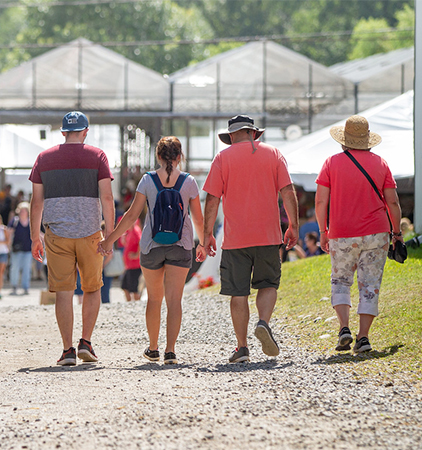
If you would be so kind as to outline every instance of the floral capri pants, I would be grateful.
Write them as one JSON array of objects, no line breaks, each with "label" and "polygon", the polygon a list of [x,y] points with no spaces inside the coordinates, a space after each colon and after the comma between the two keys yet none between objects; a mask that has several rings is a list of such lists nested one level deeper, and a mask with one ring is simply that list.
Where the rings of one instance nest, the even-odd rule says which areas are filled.
[{"label": "floral capri pants", "polygon": [[351,306],[351,302],[350,287],[352,286],[355,271],[357,271],[357,278],[359,294],[359,303],[357,313],[378,316],[378,304],[379,292],[386,260],[389,243],[389,233],[380,233],[376,234],[358,237],[330,239],[329,244],[332,268],[331,279],[331,302],[333,307],[343,304]]}]

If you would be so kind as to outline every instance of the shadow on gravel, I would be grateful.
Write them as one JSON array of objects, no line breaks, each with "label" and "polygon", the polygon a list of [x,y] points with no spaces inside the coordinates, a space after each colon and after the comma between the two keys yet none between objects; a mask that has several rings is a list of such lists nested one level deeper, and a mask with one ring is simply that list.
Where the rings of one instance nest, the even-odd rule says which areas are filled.
[{"label": "shadow on gravel", "polygon": [[358,363],[362,361],[384,358],[393,355],[398,352],[400,348],[405,346],[402,344],[397,344],[386,348],[381,351],[374,350],[369,352],[359,354],[347,353],[333,355],[327,358],[320,358],[311,364],[330,364],[353,363]]},{"label": "shadow on gravel", "polygon": [[54,366],[34,368],[22,368],[18,370],[18,373],[43,373],[41,372],[50,373],[55,373],[71,371],[96,371],[105,369],[105,367],[95,365],[89,364],[81,364],[74,366]]},{"label": "shadow on gravel", "polygon": [[215,368],[205,367],[198,367],[197,370],[199,372],[212,373],[235,372],[244,372],[258,370],[282,370],[288,368],[294,364],[291,362],[284,364],[279,365],[279,362],[276,360],[269,360],[264,362],[255,362],[231,364],[230,363],[224,364],[217,364]]},{"label": "shadow on gravel", "polygon": [[125,370],[131,371],[135,370],[154,371],[158,371],[169,370],[180,369],[191,368],[194,366],[191,364],[165,364],[149,363],[145,363],[145,364],[132,367],[124,369]]}]

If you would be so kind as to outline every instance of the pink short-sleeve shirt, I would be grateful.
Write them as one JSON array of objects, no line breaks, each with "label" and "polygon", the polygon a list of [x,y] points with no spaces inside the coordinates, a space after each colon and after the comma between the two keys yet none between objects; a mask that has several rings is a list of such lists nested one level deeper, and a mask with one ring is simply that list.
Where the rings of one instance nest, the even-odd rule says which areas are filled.
[{"label": "pink short-sleeve shirt", "polygon": [[234,144],[218,153],[215,157],[203,188],[207,193],[222,199],[224,216],[224,237],[222,249],[234,249],[270,245],[279,245],[282,240],[278,199],[279,191],[284,187],[292,183],[287,167],[287,163],[279,150],[269,145],[256,141],[254,144],[257,149],[253,154],[251,142],[243,142]]},{"label": "pink short-sleeve shirt", "polygon": [[[343,151],[328,158],[325,162],[316,180],[317,184],[330,188],[329,239],[363,236],[391,231],[387,216],[385,204],[378,196],[370,183]],[[385,160],[370,151],[352,150],[350,152],[357,160],[372,178],[381,194],[385,188],[396,188],[396,183]]]}]

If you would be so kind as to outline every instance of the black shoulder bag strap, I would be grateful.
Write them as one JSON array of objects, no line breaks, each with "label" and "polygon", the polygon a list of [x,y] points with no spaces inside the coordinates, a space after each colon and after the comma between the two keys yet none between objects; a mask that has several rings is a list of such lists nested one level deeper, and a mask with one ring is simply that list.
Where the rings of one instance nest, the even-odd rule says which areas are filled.
[{"label": "black shoulder bag strap", "polygon": [[[370,176],[362,166],[351,153],[347,150],[343,151],[352,161],[363,174],[367,179],[385,206],[385,202],[376,185]],[[387,207],[386,209],[387,217],[389,221],[391,233],[393,230],[392,223],[390,218],[389,215]]]}]

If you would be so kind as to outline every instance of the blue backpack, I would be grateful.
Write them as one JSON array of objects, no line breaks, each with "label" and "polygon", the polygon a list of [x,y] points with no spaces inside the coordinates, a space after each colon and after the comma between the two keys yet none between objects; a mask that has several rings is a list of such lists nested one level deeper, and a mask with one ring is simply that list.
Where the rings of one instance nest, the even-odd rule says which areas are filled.
[{"label": "blue backpack", "polygon": [[[153,211],[152,230],[152,237],[154,241],[160,244],[167,245],[173,244],[181,239],[184,221],[185,211],[182,198],[180,194],[180,190],[185,180],[189,174],[182,172],[179,176],[173,188],[164,188],[156,172],[147,172],[151,177],[158,191],[155,204]],[[151,209],[148,202],[148,207],[151,214]]]}]

